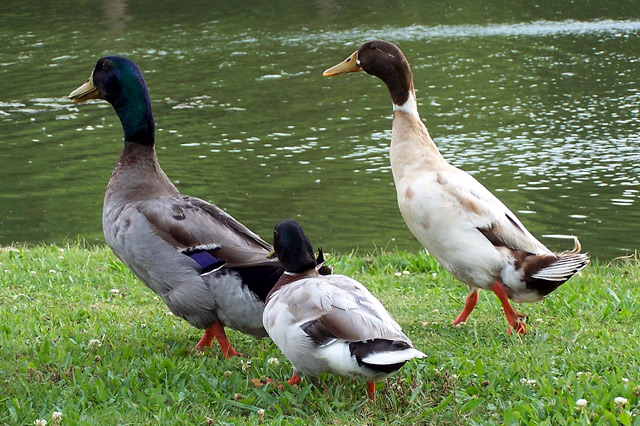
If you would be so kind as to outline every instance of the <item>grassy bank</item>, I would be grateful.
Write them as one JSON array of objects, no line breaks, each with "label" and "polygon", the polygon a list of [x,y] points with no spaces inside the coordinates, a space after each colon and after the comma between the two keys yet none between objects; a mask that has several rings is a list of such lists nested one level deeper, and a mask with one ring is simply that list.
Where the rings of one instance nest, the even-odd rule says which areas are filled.
[{"label": "grassy bank", "polygon": [[52,412],[62,412],[61,425],[99,425],[312,424],[333,425],[372,424],[494,425],[583,424],[640,425],[640,267],[637,258],[606,265],[593,264],[542,303],[518,306],[529,318],[526,336],[506,336],[506,322],[496,297],[483,291],[479,303],[468,324],[456,328],[449,325],[462,308],[467,291],[425,253],[385,253],[331,257],[336,273],[345,273],[363,282],[387,307],[419,349],[428,354],[428,358],[407,364],[400,372],[378,388],[378,402],[366,401],[364,385],[328,375],[316,385],[305,379],[300,386],[277,391],[270,387],[254,388],[251,378],[289,378],[292,368],[269,339],[258,340],[229,330],[230,340],[246,357],[224,360],[217,346],[200,355],[191,351],[202,333],[167,312],[166,307],[113,256],[107,248],[37,246],[27,249],[1,249],[0,260],[0,424],[32,425],[39,418],[54,424]]}]

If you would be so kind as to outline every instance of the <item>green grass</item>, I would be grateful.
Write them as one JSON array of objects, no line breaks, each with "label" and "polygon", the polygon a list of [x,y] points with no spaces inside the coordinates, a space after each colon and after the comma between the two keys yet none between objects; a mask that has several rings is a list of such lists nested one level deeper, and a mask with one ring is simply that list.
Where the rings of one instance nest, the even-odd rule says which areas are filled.
[{"label": "green grass", "polygon": [[[247,356],[225,361],[216,346],[199,357],[191,350],[202,334],[184,321],[167,314],[167,308],[104,247],[93,248],[75,244],[67,247],[39,246],[17,250],[1,249],[0,263],[0,424],[33,425],[36,418],[51,421],[53,411],[63,412],[62,425],[184,425],[271,424],[372,425],[376,424],[491,425],[587,424],[640,425],[640,267],[637,257],[609,265],[593,264],[541,303],[518,307],[530,317],[526,336],[506,336],[506,322],[496,297],[484,291],[468,324],[456,328],[449,325],[462,308],[467,291],[425,253],[382,252],[331,257],[330,261],[336,271],[359,279],[383,302],[427,359],[410,361],[398,374],[378,386],[378,402],[367,401],[363,383],[327,375],[315,384],[306,378],[299,387],[286,386],[282,392],[270,386],[254,388],[251,378],[289,378],[292,367],[268,339],[258,340],[229,330],[230,342]],[[579,398],[588,401],[582,410],[575,404]],[[616,404],[615,397],[627,398],[624,407]],[[279,364],[268,363],[270,358],[278,358]]]}]

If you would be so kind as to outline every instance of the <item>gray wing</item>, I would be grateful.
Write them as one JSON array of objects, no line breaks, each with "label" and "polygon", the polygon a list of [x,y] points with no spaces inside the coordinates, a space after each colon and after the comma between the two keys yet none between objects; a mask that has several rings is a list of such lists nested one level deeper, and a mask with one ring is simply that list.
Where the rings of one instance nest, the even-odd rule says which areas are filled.
[{"label": "gray wing", "polygon": [[318,345],[325,345],[337,339],[348,341],[365,341],[375,339],[404,340],[410,343],[409,339],[402,333],[401,328],[381,304],[361,283],[342,275],[334,275],[312,279],[313,284],[301,280],[293,298],[288,303],[289,309],[307,335]]},{"label": "gray wing", "polygon": [[198,249],[215,250],[215,255],[226,261],[228,266],[244,266],[273,263],[265,257],[273,247],[221,209],[198,198],[185,196],[183,197],[161,197],[137,203],[137,210],[144,215],[156,234],[175,248],[181,251]]}]

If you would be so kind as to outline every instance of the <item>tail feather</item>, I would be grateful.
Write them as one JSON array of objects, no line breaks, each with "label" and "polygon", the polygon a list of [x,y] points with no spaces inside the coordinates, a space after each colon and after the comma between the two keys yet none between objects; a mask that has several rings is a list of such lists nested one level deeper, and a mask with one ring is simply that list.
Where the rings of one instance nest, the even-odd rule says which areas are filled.
[{"label": "tail feather", "polygon": [[579,240],[574,237],[574,249],[553,255],[532,256],[525,260],[525,280],[528,286],[535,289],[544,296],[550,293],[574,275],[589,264],[589,256],[585,253],[580,253],[581,247]]},{"label": "tail feather", "polygon": [[398,351],[382,352],[374,353],[363,358],[362,361],[368,364],[384,365],[395,364],[408,361],[414,358],[423,358],[427,356],[417,349],[409,348],[404,350]]},{"label": "tail feather", "polygon": [[560,254],[555,262],[552,263],[548,266],[541,269],[535,273],[531,274],[531,278],[553,281],[560,281],[564,282],[588,264],[589,260],[587,254]]},{"label": "tail feather", "polygon": [[382,339],[375,339],[364,342],[353,342],[349,343],[349,349],[352,355],[355,356],[358,365],[367,367],[380,373],[389,374],[399,369],[409,360],[413,358],[421,358],[427,356],[412,347],[409,341],[398,340],[394,341]]}]

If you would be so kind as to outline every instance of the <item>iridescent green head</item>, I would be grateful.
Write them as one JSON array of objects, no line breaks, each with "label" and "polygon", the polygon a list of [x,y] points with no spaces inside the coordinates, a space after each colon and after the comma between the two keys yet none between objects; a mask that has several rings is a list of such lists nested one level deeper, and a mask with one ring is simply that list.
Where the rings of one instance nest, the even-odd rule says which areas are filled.
[{"label": "iridescent green head", "polygon": [[119,56],[110,56],[99,59],[87,82],[72,92],[69,97],[75,104],[92,99],[102,99],[111,103],[121,121],[125,136],[125,142],[153,145],[154,141],[154,123],[147,86],[142,73],[135,63],[127,58]]}]

